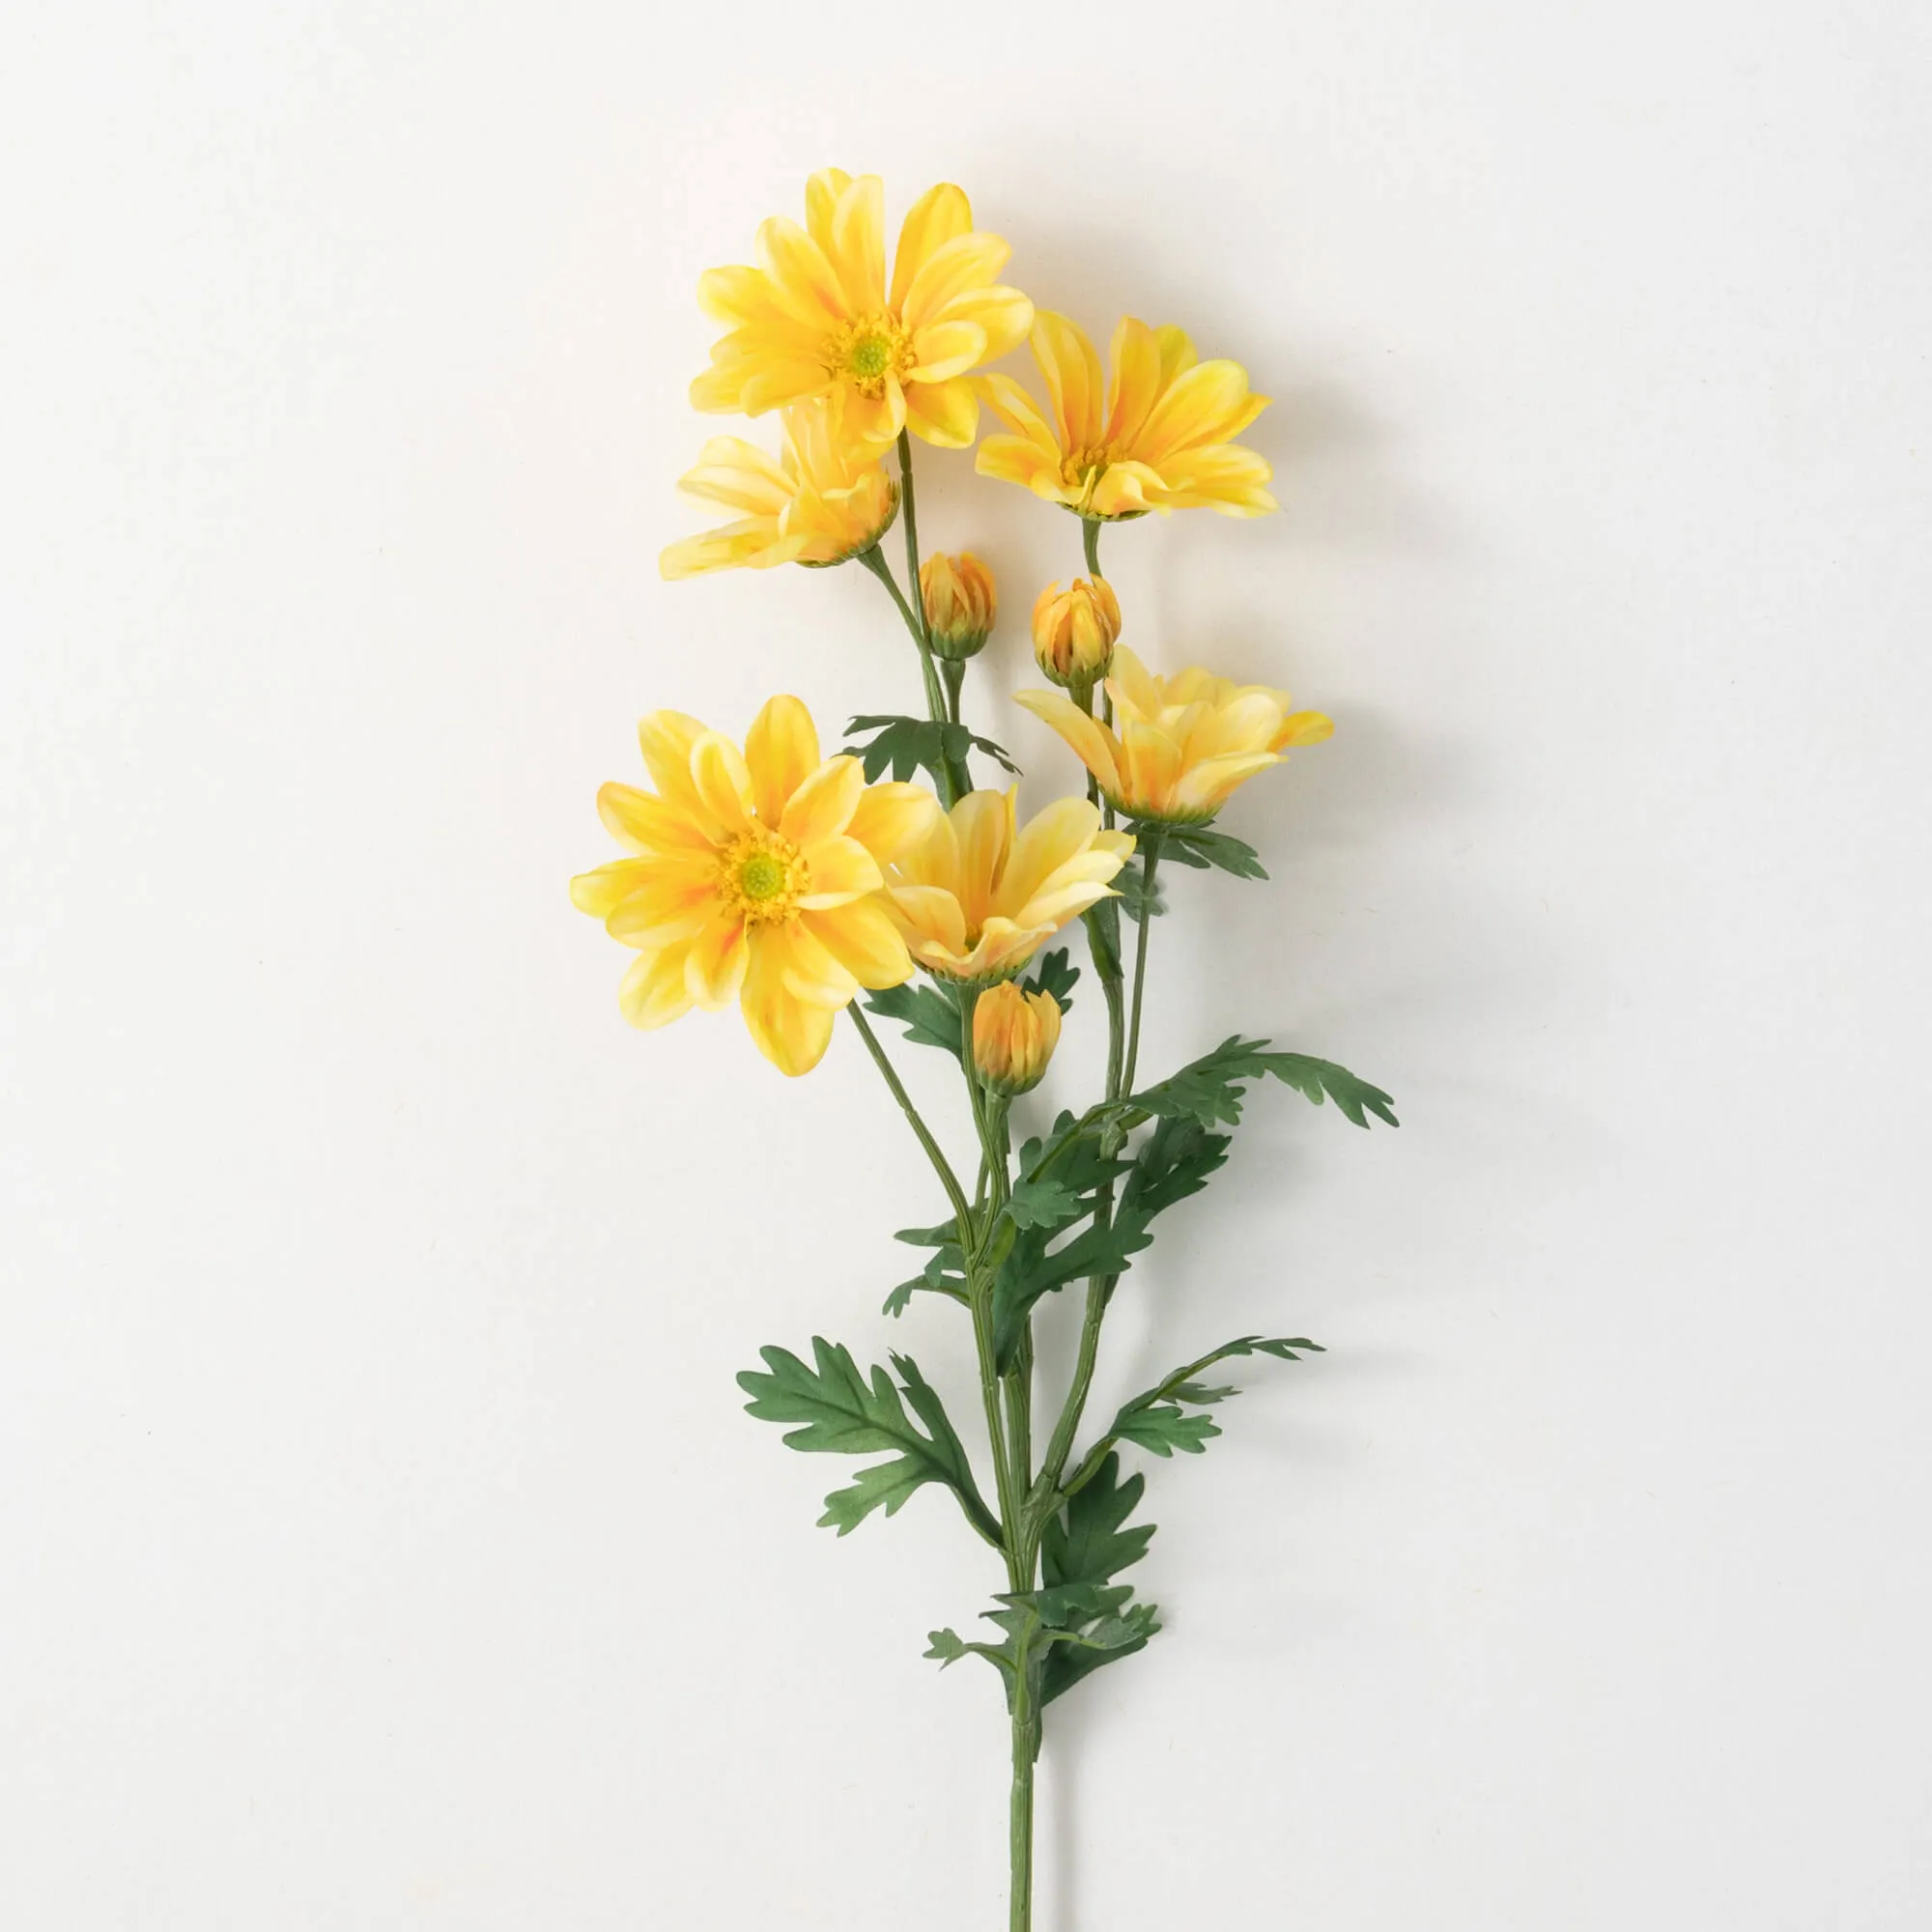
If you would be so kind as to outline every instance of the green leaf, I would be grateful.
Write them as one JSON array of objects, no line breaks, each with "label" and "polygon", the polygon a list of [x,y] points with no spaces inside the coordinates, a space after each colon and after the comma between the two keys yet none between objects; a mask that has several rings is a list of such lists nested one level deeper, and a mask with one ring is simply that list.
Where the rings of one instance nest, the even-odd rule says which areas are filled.
[{"label": "green leaf", "polygon": [[1209,1417],[1188,1415],[1175,1403],[1162,1403],[1150,1406],[1125,1408],[1117,1416],[1110,1433],[1118,1438],[1131,1441],[1165,1459],[1177,1450],[1192,1454],[1202,1454],[1208,1440],[1223,1433]]},{"label": "green leaf", "polygon": [[[1264,879],[1268,877],[1254,848],[1229,835],[1203,827],[1159,827],[1159,856],[1163,861],[1171,859],[1194,868],[1217,868],[1242,879]],[[1131,824],[1126,829],[1144,838],[1147,828]]]},{"label": "green leaf", "polygon": [[[1061,1514],[1048,1522],[1041,1544],[1041,1576],[1048,1594],[1107,1586],[1120,1572],[1142,1560],[1156,1526],[1151,1523],[1123,1526],[1143,1496],[1146,1479],[1137,1473],[1122,1483],[1120,1456],[1110,1451],[1091,1480],[1065,1503]],[[1041,1703],[1057,1698],[1091,1671],[1141,1649],[1159,1627],[1154,1605],[1143,1604],[1128,1605],[1122,1597],[1122,1608],[1107,1612],[1086,1632],[1087,1647],[1056,1643],[1041,1662]]]},{"label": "green leaf", "polygon": [[1067,950],[1061,947],[1045,953],[1037,958],[1031,972],[1021,980],[1022,988],[1030,992],[1045,991],[1051,994],[1065,1014],[1071,1007],[1070,991],[1081,976],[1079,968],[1070,964]]},{"label": "green leaf", "polygon": [[1265,1039],[1244,1040],[1237,1035],[1162,1082],[1129,1097],[1129,1106],[1161,1118],[1190,1118],[1207,1124],[1239,1122],[1245,1084],[1272,1075],[1319,1105],[1325,1094],[1353,1124],[1366,1127],[1371,1113],[1391,1126],[1398,1124],[1389,1095],[1333,1063],[1299,1054],[1269,1051]]},{"label": "green leaf", "polygon": [[[882,1367],[873,1367],[868,1382],[846,1349],[813,1337],[815,1369],[781,1348],[762,1348],[765,1372],[742,1372],[736,1379],[753,1399],[747,1410],[759,1419],[800,1425],[784,1436],[785,1445],[801,1451],[867,1455],[891,1451],[891,1460],[859,1472],[850,1486],[829,1495],[820,1526],[834,1526],[842,1537],[878,1507],[891,1517],[921,1486],[937,1481],[952,1489],[971,1519],[981,1530],[990,1518],[975,1483],[967,1455],[937,1395],[909,1357],[891,1356],[899,1383]],[[925,1427],[925,1434],[905,1413],[906,1401]]]},{"label": "green leaf", "polygon": [[867,781],[873,783],[889,767],[895,780],[905,781],[923,768],[941,783],[948,759],[962,761],[970,751],[978,750],[1015,775],[1020,770],[1004,748],[958,724],[890,714],[853,716],[845,729],[848,740],[873,733],[868,745],[849,743],[846,750],[861,757]]},{"label": "green leaf", "polygon": [[1117,907],[1121,915],[1137,923],[1145,916],[1160,917],[1168,911],[1164,891],[1157,875],[1150,891],[1144,870],[1130,864],[1118,872],[1112,882],[1117,896],[1109,902]]},{"label": "green leaf", "polygon": [[1048,1522],[1041,1544],[1042,1577],[1048,1586],[1057,1587],[1072,1583],[1104,1583],[1144,1557],[1156,1526],[1151,1523],[1122,1527],[1142,1498],[1146,1480],[1139,1472],[1121,1483],[1119,1454],[1110,1452],[1092,1480],[1066,1501],[1061,1514]]},{"label": "green leaf", "polygon": [[[1105,1439],[1131,1441],[1164,1459],[1177,1452],[1198,1454],[1222,1431],[1208,1417],[1186,1414],[1185,1406],[1206,1406],[1223,1401],[1240,1392],[1235,1387],[1204,1384],[1193,1378],[1219,1361],[1263,1353],[1286,1360],[1298,1360],[1303,1352],[1321,1352],[1321,1347],[1304,1338],[1271,1338],[1241,1336],[1167,1378],[1162,1383],[1128,1402],[1118,1413]],[[1096,1471],[1094,1481],[1099,1482],[1119,1460],[1111,1452]],[[1075,1493],[1074,1503],[1087,1493],[1085,1487]]]},{"label": "green leaf", "polygon": [[1128,1269],[1131,1256],[1150,1245],[1153,1236],[1144,1227],[1116,1220],[1109,1225],[1092,1224],[1050,1253],[1046,1244],[1052,1231],[1035,1228],[1020,1232],[995,1276],[992,1302],[995,1349],[1002,1368],[1009,1366],[1029,1311],[1043,1295],[1076,1279],[1092,1276],[1118,1276]]},{"label": "green leaf", "polygon": [[868,993],[864,1002],[867,1009],[882,1018],[901,1022],[907,1029],[905,1037],[911,1042],[937,1047],[957,1058],[961,1051],[963,1037],[959,1010],[953,1003],[929,985],[908,983]]},{"label": "green leaf", "polygon": [[968,1646],[951,1627],[929,1632],[929,1648],[922,1654],[924,1658],[941,1661],[943,1666],[961,1660],[969,1654]]},{"label": "green leaf", "polygon": [[1212,1173],[1225,1163],[1231,1143],[1228,1136],[1211,1133],[1195,1117],[1172,1116],[1158,1120],[1153,1132],[1138,1151],[1122,1196],[1121,1216],[1144,1221],[1205,1188]]}]

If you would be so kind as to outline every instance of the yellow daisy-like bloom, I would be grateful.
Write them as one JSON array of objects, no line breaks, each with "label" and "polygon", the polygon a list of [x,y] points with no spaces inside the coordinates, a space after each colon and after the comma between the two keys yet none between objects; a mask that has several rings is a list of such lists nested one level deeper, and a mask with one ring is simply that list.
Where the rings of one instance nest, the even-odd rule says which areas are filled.
[{"label": "yellow daisy-like bloom", "polygon": [[972,1046],[975,1066],[985,1086],[1002,1095],[1019,1095],[1039,1085],[1060,1037],[1064,1012],[1053,995],[1044,989],[1030,993],[1009,980],[980,993],[974,1007]]},{"label": "yellow daisy-like bloom", "polygon": [[941,814],[936,798],[911,783],[866,784],[859,761],[845,754],[821,760],[813,722],[798,698],[781,696],[770,699],[753,724],[742,754],[729,739],[681,713],[661,710],[640,721],[639,740],[656,793],[609,782],[598,793],[599,815],[633,854],[573,879],[572,900],[639,953],[620,986],[620,1009],[639,1028],[662,1027],[696,1005],[716,1009],[736,996],[755,1043],[781,1071],[796,1076],[815,1066],[829,1041],[836,1014],[861,989],[893,986],[909,978],[913,964],[881,891],[884,866],[923,844]]},{"label": "yellow daisy-like bloom", "polygon": [[1112,339],[1112,377],[1104,383],[1098,355],[1087,335],[1065,316],[1042,311],[1035,317],[1031,345],[1047,388],[1050,415],[1012,379],[995,374],[980,380],[985,400],[1014,434],[987,438],[976,458],[979,473],[1020,484],[1092,521],[1200,506],[1237,516],[1263,515],[1279,507],[1264,486],[1273,473],[1265,458],[1233,440],[1270,401],[1250,392],[1246,371],[1230,359],[1200,361],[1188,336],[1178,327],[1151,328],[1134,318],[1122,319]]},{"label": "yellow daisy-like bloom", "polygon": [[1288,692],[1261,686],[1239,686],[1195,667],[1168,679],[1151,675],[1129,649],[1117,645],[1106,687],[1114,705],[1113,729],[1056,691],[1018,692],[1014,700],[1054,728],[1080,757],[1114,809],[1131,819],[1192,826],[1209,821],[1237,786],[1256,773],[1281,762],[1286,749],[1321,742],[1333,734],[1332,721],[1318,712],[1292,710]]},{"label": "yellow daisy-like bloom", "polygon": [[712,367],[692,384],[691,401],[699,411],[757,413],[811,397],[835,393],[845,399],[844,434],[880,449],[906,428],[934,445],[966,448],[978,433],[978,402],[967,373],[1011,350],[1025,336],[1034,313],[1028,298],[995,279],[1011,252],[1003,238],[974,232],[968,197],[954,185],[938,185],[919,200],[903,222],[889,285],[885,260],[883,185],[879,178],[828,169],[811,176],[807,188],[807,227],[774,216],[757,231],[758,266],[717,269],[704,273],[697,292],[705,312],[730,329],[712,349]]},{"label": "yellow daisy-like bloom", "polygon": [[660,558],[662,576],[674,581],[733,567],[765,568],[787,562],[834,565],[873,547],[893,522],[900,495],[875,453],[855,447],[839,434],[836,402],[818,402],[784,412],[784,447],[779,460],[735,436],[713,439],[703,446],[698,466],[679,480],[688,495],[741,512],[741,520],[666,548]]},{"label": "yellow daisy-like bloom", "polygon": [[1135,849],[1131,836],[1102,829],[1100,811],[1085,798],[1063,798],[1018,828],[1014,789],[969,792],[913,846],[902,852],[887,876],[888,901],[914,958],[934,975],[965,982],[991,982],[1017,972],[1047,938],[1101,898],[1114,895],[1109,883]]}]

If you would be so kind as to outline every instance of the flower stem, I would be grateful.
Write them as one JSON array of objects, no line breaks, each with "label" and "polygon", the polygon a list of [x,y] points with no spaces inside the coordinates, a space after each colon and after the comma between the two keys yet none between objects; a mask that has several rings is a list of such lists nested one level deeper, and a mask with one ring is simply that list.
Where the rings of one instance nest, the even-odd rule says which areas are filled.
[{"label": "flower stem", "polygon": [[972,1211],[956,1176],[913,1103],[856,1000],[845,1008],[892,1094],[905,1115],[941,1181],[953,1208],[961,1236],[962,1250],[973,1226]]},{"label": "flower stem", "polygon": [[1034,1813],[1034,1771],[1039,1746],[1039,1716],[1034,1705],[1033,1669],[1023,1654],[1014,1672],[1011,1717],[1012,1763],[1009,1818],[1010,1881],[1009,1888],[1009,1932],[1031,1932],[1032,1917]]},{"label": "flower stem", "polygon": [[[920,646],[928,676],[928,706],[935,724],[947,722],[947,713],[934,672],[930,638],[924,623],[910,432],[902,429],[896,439],[901,486],[901,512],[904,528],[908,578],[908,594],[914,602],[906,616]],[[948,754],[943,760],[950,791],[949,805],[974,788],[966,757]]]},{"label": "flower stem", "polygon": [[1100,523],[1096,519],[1083,518],[1083,545],[1086,562],[1090,578],[1094,578],[1100,575],[1098,556]]},{"label": "flower stem", "polygon": [[1145,981],[1156,868],[1160,846],[1160,834],[1151,828],[1143,832],[1141,845],[1143,864],[1142,897],[1125,1060],[1119,1098],[1133,1091],[1140,1036]]},{"label": "flower stem", "polygon": [[[948,723],[949,711],[939,673],[920,619],[898,585],[878,545],[858,554],[858,560],[885,585],[909,631],[920,659],[928,717],[936,724]],[[952,760],[945,760],[939,773],[944,800],[949,809],[961,792]]]}]

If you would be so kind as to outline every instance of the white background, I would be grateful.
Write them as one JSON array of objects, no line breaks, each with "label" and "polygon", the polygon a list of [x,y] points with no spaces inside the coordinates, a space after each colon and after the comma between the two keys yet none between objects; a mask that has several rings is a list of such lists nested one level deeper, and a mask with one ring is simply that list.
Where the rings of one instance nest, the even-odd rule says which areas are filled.
[{"label": "white background", "polygon": [[[936,1194],[854,1039],[787,1084],[727,1014],[639,1037],[614,1011],[623,953],[567,904],[565,877],[608,856],[594,788],[637,774],[633,719],[669,704],[738,731],[771,690],[798,691],[825,723],[919,699],[884,598],[858,570],[662,584],[657,550],[703,523],[671,490],[708,432],[683,398],[710,340],[691,288],[828,162],[886,173],[893,218],[934,179],[960,181],[1043,306],[1183,323],[1278,399],[1255,431],[1288,509],[1261,525],[1192,514],[1114,532],[1106,555],[1142,652],[1292,685],[1338,735],[1243,792],[1226,822],[1266,852],[1271,887],[1182,874],[1159,946],[1147,1065],[1164,1067],[1242,1027],[1341,1059],[1397,1093],[1405,1125],[1366,1136],[1280,1090],[1257,1097],[1224,1183],[1178,1214],[1120,1301],[1103,1399],[1244,1329],[1315,1334],[1325,1358],[1254,1368],[1207,1458],[1151,1466],[1156,1644],[1058,1707],[1042,1772],[1042,1932],[1189,1923],[1329,1932],[1872,1932],[1932,1924],[1925,912],[1932,24],[1918,5],[1360,0],[1127,10],[401,5],[21,9],[0,63],[5,1094],[0,1094],[0,1919],[22,1932],[907,1926],[976,1932],[1003,1923],[1005,1727],[990,1674],[920,1660],[929,1627],[970,1624],[997,1578],[938,1492],[839,1543],[811,1522],[839,1471],[741,1415],[733,1372],[818,1329],[965,1387],[950,1309],[878,1316]],[[970,697],[1052,796],[1068,763],[1004,694],[1029,676],[1023,611],[1078,556],[1073,522],[934,456],[921,485],[930,539],[993,560],[1009,615]],[[1079,1094],[1096,1062],[1094,998],[1078,1003],[1055,1094]],[[907,1054],[920,1094],[950,1108],[936,1057]]]}]

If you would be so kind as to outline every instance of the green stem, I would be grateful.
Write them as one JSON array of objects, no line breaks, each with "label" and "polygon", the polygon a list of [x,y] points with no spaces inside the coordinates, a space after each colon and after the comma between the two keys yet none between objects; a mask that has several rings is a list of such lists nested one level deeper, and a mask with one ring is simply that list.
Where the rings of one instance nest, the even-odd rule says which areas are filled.
[{"label": "green stem", "polygon": [[[934,660],[929,634],[924,624],[920,552],[917,532],[916,502],[910,434],[902,429],[896,440],[901,489],[901,514],[904,529],[909,594],[914,601],[906,615],[930,674]],[[949,755],[943,761],[949,791],[948,805],[974,788],[966,757],[954,758]],[[948,715],[935,680],[928,683],[928,706],[935,723],[947,722]]]},{"label": "green stem", "polygon": [[1118,1098],[1133,1091],[1140,1036],[1150,931],[1151,926],[1153,891],[1160,845],[1160,833],[1149,828],[1142,834],[1143,880],[1142,903],[1136,950],[1131,1007],[1124,1068]]},{"label": "green stem", "polygon": [[[901,590],[877,544],[858,554],[858,559],[886,587],[908,629],[919,656],[928,716],[936,724],[947,722],[949,713],[939,672],[919,617]],[[949,809],[959,794],[951,761],[946,762],[941,771],[942,791]]]},{"label": "green stem", "polygon": [[1011,1716],[1011,1784],[1009,1805],[1010,1884],[1009,1889],[1009,1932],[1031,1932],[1032,1913],[1034,1813],[1034,1772],[1039,1745],[1039,1718],[1034,1704],[1034,1670],[1030,1660],[1022,1650],[1013,1674]]},{"label": "green stem", "polygon": [[960,1229],[962,1249],[973,1227],[972,1212],[964,1193],[949,1162],[918,1112],[856,1000],[845,1008],[892,1094],[905,1115],[946,1190]]},{"label": "green stem", "polygon": [[1098,519],[1083,518],[1083,545],[1086,562],[1090,578],[1099,576],[1098,551],[1100,525]]},{"label": "green stem", "polygon": [[[1136,947],[1131,1011],[1122,1051],[1119,980],[1102,979],[1108,998],[1111,1027],[1107,1100],[1117,1102],[1132,1092],[1137,1059],[1151,919],[1151,907],[1159,848],[1159,833],[1151,831],[1143,837],[1143,903]],[[1105,1312],[1120,1276],[1116,1274],[1090,1277],[1075,1368],[1069,1391],[1041,1465],[1042,1478],[1057,1487],[1072,1448],[1096,1366],[1099,1338]],[[1094,1217],[1096,1227],[1110,1225],[1113,1198],[1110,1182],[1102,1187]],[[1124,1140],[1128,1127],[1118,1122],[1103,1135],[1102,1151],[1111,1157]]]}]

